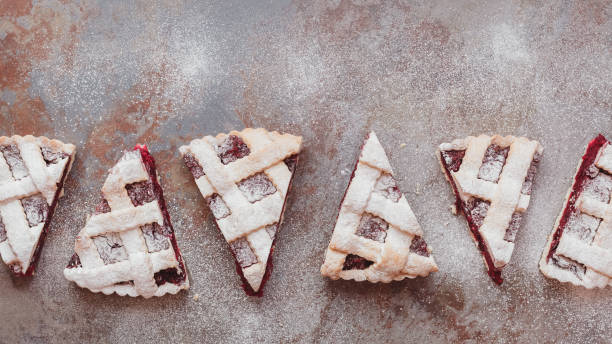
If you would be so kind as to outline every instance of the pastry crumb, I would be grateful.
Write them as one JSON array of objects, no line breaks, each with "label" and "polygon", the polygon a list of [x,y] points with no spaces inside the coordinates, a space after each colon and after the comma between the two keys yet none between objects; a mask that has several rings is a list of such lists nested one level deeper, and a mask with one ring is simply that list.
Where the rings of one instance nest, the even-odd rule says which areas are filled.
[{"label": "pastry crumb", "polygon": [[193,300],[197,302],[198,301],[199,301],[200,296],[199,294],[195,294],[193,297]]}]

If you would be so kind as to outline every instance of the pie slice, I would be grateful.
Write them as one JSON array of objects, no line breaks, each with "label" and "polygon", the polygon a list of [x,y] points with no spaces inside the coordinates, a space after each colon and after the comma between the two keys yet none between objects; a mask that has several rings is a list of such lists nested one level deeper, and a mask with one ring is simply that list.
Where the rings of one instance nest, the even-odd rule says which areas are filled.
[{"label": "pie slice", "polygon": [[545,276],[588,288],[612,286],[612,144],[600,135],[589,143],[580,163],[572,185],[567,194],[564,207],[549,238],[540,262],[540,270]]},{"label": "pie slice", "polygon": [[282,221],[286,200],[301,148],[302,137],[259,129],[247,128],[240,132],[233,131],[228,134],[220,134],[215,137],[209,136],[194,140],[189,145],[180,147],[180,151],[187,166],[193,175],[197,185],[215,218],[216,223],[226,240],[235,259],[237,271],[242,280],[244,289],[247,294],[261,296],[263,287],[270,275],[272,266],[272,255],[277,235]]},{"label": "pie slice", "polygon": [[539,142],[522,137],[506,136],[507,137],[482,135],[477,137],[469,137],[440,145],[438,155],[443,171],[451,185],[456,198],[455,213],[460,210],[464,214],[475,242],[482,254],[490,277],[498,284],[502,284],[501,270],[510,260],[514,247],[514,241],[520,226],[522,217],[527,209],[537,168],[543,149]]},{"label": "pie slice", "polygon": [[102,189],[103,200],[76,238],[75,252],[64,272],[64,276],[81,287],[106,294],[116,293],[121,296],[143,297],[162,296],[168,293],[173,294],[190,287],[184,262],[179,250],[156,171],[155,163],[146,146],[137,145],[134,150],[126,152],[115,166],[111,169]]},{"label": "pie slice", "polygon": [[340,208],[336,224],[326,254],[325,260],[321,268],[321,274],[335,280],[339,279],[376,282],[388,282],[427,275],[438,270],[430,249],[423,238],[423,232],[405,197],[397,187],[388,158],[375,133],[371,132],[366,138]]},{"label": "pie slice", "polygon": [[63,194],[62,190],[64,182],[74,160],[75,146],[43,137],[27,136],[0,137],[0,255],[15,276],[25,276],[32,275],[54,212],[58,200]]}]

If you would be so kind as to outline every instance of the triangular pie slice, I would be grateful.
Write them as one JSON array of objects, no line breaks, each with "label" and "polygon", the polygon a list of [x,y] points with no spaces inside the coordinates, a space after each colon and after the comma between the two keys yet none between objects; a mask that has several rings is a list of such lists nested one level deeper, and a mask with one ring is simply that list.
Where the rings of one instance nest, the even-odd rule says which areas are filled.
[{"label": "triangular pie slice", "polygon": [[217,225],[226,240],[235,259],[237,271],[243,282],[243,288],[247,294],[261,296],[263,287],[270,275],[272,266],[272,255],[276,239],[282,220],[288,194],[301,148],[302,137],[259,129],[247,128],[240,132],[233,131],[228,134],[220,134],[215,137],[209,136],[194,140],[189,145],[180,147],[180,151],[215,219]]},{"label": "triangular pie slice", "polygon": [[393,176],[393,172],[385,152],[373,131],[366,138],[340,208],[337,220],[321,271],[321,275],[336,279],[377,282],[388,282],[427,275],[438,270],[430,249],[423,238],[423,232],[405,197],[398,188]]},{"label": "triangular pie slice", "polygon": [[560,215],[549,238],[540,262],[540,270],[547,277],[589,288],[612,286],[612,143],[600,135],[589,143],[585,153],[581,160],[572,185],[568,192]]},{"label": "triangular pie slice", "polygon": [[514,247],[515,238],[519,230],[522,217],[528,207],[533,184],[543,147],[537,142],[523,137],[505,136],[490,136],[482,135],[477,137],[469,137],[440,145],[437,154],[444,173],[451,185],[456,198],[454,212],[461,211],[465,215],[471,234],[482,254],[490,277],[498,284],[502,283],[501,271],[510,260]]},{"label": "triangular pie slice", "polygon": [[0,137],[0,255],[5,263],[16,276],[31,275],[34,271],[36,263],[41,251],[46,234],[59,198],[63,195],[63,186],[74,159],[75,149],[73,145],[42,137],[28,136]]},{"label": "triangular pie slice", "polygon": [[82,287],[98,293],[148,297],[177,293],[181,290],[190,288],[183,258],[179,250],[156,171],[155,162],[146,146],[137,145],[134,150],[126,152],[114,167],[110,170],[102,189],[103,199],[76,238],[75,252],[64,272],[64,277]]}]

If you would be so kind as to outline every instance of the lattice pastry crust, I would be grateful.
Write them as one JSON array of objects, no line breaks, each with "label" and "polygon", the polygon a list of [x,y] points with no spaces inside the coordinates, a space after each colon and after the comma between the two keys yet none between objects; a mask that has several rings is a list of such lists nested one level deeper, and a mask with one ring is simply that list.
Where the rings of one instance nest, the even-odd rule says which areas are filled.
[{"label": "lattice pastry crust", "polygon": [[63,194],[62,186],[74,160],[75,148],[72,144],[65,144],[57,140],[51,140],[46,137],[36,137],[30,135],[24,136],[0,137],[0,254],[3,260],[16,275],[28,275],[32,273],[57,201]]},{"label": "lattice pastry crust", "polygon": [[572,186],[568,192],[560,215],[549,238],[540,262],[540,269],[545,276],[561,281],[588,288],[612,286],[612,144],[601,135],[590,143],[580,163]]},{"label": "lattice pastry crust", "polygon": [[[156,197],[154,193],[162,189],[155,190],[156,181],[147,169],[142,152],[145,146],[136,149],[125,153],[116,165],[111,169],[102,189],[102,193],[104,200],[102,210],[88,218],[86,225],[78,234],[75,245],[75,255],[64,272],[66,278],[77,283],[81,287],[106,294],[116,293],[121,296],[142,296],[146,298],[154,296],[162,296],[168,293],[175,294],[181,290],[190,288],[181,256],[177,249],[169,219],[164,217],[162,208],[163,196]],[[162,278],[170,274],[174,276],[173,281],[167,281]]]},{"label": "lattice pastry crust", "polygon": [[301,149],[302,137],[259,129],[247,128],[240,132],[233,131],[228,134],[220,134],[215,137],[209,136],[194,140],[189,145],[180,147],[180,152],[195,178],[197,186],[209,205],[219,228],[230,247],[248,287],[247,292],[258,293],[265,279],[269,258],[276,234],[281,222],[287,195],[292,177],[294,164],[286,160],[297,156]]},{"label": "lattice pastry crust", "polygon": [[422,238],[423,232],[405,197],[397,187],[393,177],[393,172],[386,154],[375,133],[373,132],[367,136],[352,178],[347,189],[321,270],[321,274],[330,278],[374,282],[388,282],[421,276],[426,276],[430,273],[438,270],[430,249]]}]

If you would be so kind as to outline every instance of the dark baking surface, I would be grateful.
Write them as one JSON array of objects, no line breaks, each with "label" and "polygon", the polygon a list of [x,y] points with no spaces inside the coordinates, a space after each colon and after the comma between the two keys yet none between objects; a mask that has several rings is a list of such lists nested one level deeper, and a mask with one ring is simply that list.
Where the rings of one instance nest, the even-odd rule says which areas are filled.
[{"label": "dark baking surface", "polygon": [[[580,157],[589,140],[599,133],[612,137],[611,1],[333,1],[144,1],[0,0],[0,134],[41,134],[78,145],[77,155],[34,278],[14,279],[3,265],[0,269],[0,343],[155,342],[237,343],[242,342],[386,342],[609,343],[612,330],[612,298],[609,290],[585,290],[543,278],[536,266]],[[145,300],[89,293],[64,280],[62,271],[73,252],[74,238],[97,203],[106,172],[125,149],[137,143],[148,144],[157,161],[177,238],[189,268],[192,288],[177,295]],[[275,254],[275,267],[263,298],[248,298],[241,289],[232,258],[176,149],[194,138],[247,126],[261,127],[303,135],[305,142]],[[427,278],[378,285],[327,280],[318,275],[340,201],[366,131],[375,130],[388,153],[397,178],[425,232],[441,270]],[[433,154],[438,144],[451,139],[478,133],[526,135],[541,142],[545,150],[530,205],[502,286],[492,284],[462,217],[453,216],[448,209],[454,199]]]}]

